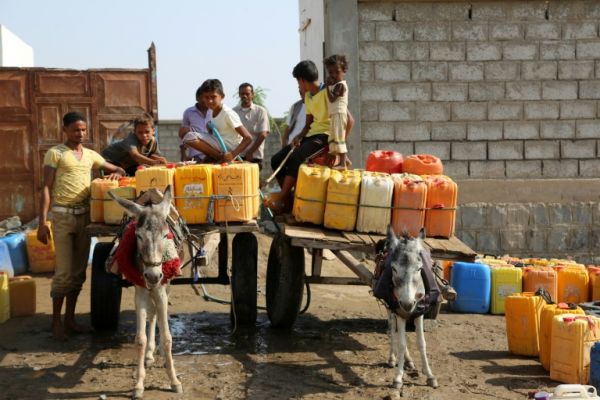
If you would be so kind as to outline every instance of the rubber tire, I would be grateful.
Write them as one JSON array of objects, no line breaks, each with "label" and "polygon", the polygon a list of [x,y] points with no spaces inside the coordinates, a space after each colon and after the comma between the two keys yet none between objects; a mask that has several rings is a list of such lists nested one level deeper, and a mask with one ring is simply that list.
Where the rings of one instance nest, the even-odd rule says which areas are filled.
[{"label": "rubber tire", "polygon": [[232,243],[232,275],[231,284],[232,298],[230,315],[233,323],[234,322],[239,326],[255,324],[257,317],[257,273],[258,251],[258,244],[256,236],[252,233],[247,232],[245,233],[239,233],[234,236]]},{"label": "rubber tire", "polygon": [[291,328],[294,324],[300,311],[304,289],[304,273],[305,269],[304,256],[304,248],[292,246],[289,239],[279,232],[274,237],[270,248],[267,268],[266,297],[268,317],[273,328]]},{"label": "rubber tire", "polygon": [[115,331],[118,326],[120,314],[120,308],[122,289],[120,277],[106,271],[105,263],[114,244],[112,243],[101,242],[96,244],[93,255],[92,262],[91,301],[91,323],[94,329],[99,332],[106,331]]}]

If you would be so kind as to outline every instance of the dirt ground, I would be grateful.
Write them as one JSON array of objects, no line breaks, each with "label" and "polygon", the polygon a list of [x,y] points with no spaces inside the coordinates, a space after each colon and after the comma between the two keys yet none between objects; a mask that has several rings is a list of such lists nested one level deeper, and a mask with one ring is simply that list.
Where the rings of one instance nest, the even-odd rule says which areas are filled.
[{"label": "dirt ground", "polygon": [[[169,392],[169,383],[162,367],[162,356],[147,372],[145,397],[149,399],[374,399],[395,398],[399,394],[390,386],[395,372],[386,365],[388,351],[385,311],[370,295],[366,287],[311,285],[312,301],[309,310],[299,317],[292,331],[271,330],[265,310],[260,310],[256,327],[232,331],[229,315],[229,306],[205,301],[188,285],[177,285],[171,289],[170,321],[174,339],[175,366],[185,389],[181,396]],[[63,343],[54,342],[50,336],[49,276],[37,276],[37,312],[36,316],[11,319],[0,326],[0,399],[70,399],[129,398],[133,387],[135,319],[132,288],[124,289],[120,328],[115,335],[81,335]],[[503,316],[465,315],[442,312],[436,321],[428,321],[426,334],[430,364],[441,386],[437,389],[427,388],[423,374],[417,378],[405,377],[404,399],[524,399],[530,390],[553,388],[555,384],[535,359],[512,356],[507,351]],[[260,234],[259,239],[259,303],[264,304],[266,261],[271,238]],[[82,293],[78,313],[81,320],[89,324],[90,290],[89,279]],[[351,272],[337,261],[325,261],[322,274],[332,276],[351,276]],[[229,287],[212,285],[206,287],[212,295],[229,297]],[[413,353],[417,355],[413,333],[408,340]]]}]

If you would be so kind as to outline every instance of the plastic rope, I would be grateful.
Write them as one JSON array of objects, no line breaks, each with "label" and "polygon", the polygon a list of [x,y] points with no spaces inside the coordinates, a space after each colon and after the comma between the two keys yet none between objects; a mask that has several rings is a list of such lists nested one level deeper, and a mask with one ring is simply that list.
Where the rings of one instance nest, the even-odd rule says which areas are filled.
[{"label": "plastic rope", "polygon": [[360,204],[354,204],[341,202],[337,202],[326,200],[327,201],[305,198],[299,196],[295,196],[295,198],[302,201],[315,202],[319,203],[337,205],[359,207],[385,209],[413,210],[416,211],[436,210],[443,211],[448,210],[450,211],[458,209],[455,207],[433,207],[417,208],[394,206],[383,206]]}]

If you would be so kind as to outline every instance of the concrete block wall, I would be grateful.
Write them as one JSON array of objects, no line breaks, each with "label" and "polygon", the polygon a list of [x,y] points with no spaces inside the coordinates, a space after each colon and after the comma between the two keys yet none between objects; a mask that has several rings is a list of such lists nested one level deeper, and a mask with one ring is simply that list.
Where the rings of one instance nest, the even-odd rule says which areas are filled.
[{"label": "concrete block wall", "polygon": [[468,245],[479,252],[496,255],[508,254],[521,257],[570,257],[582,263],[600,264],[600,202],[536,203],[470,203],[461,205],[457,212],[456,224],[457,236]]},{"label": "concrete block wall", "polygon": [[600,2],[576,0],[554,1],[518,1],[422,2],[359,0],[359,71],[349,71],[360,74],[360,93],[351,93],[361,99],[362,145],[363,158],[373,149],[391,149],[406,153],[433,153],[445,162],[447,173],[456,178],[551,178],[596,177],[600,176],[600,39],[599,35]]}]

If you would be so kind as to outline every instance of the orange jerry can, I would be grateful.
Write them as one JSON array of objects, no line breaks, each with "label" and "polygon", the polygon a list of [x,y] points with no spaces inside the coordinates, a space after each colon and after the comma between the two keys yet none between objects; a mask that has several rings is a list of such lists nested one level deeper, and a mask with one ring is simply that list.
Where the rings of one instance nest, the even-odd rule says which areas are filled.
[{"label": "orange jerry can", "polygon": [[375,150],[368,154],[366,165],[366,171],[381,172],[390,174],[397,173],[402,173],[403,156],[399,152],[384,150]]},{"label": "orange jerry can", "polygon": [[552,323],[555,316],[563,314],[573,314],[584,315],[584,311],[576,305],[564,303],[560,303],[556,304],[547,304],[543,306],[540,316],[540,330],[539,335],[540,351],[539,356],[541,364],[546,370],[550,370],[551,356]]},{"label": "orange jerry can", "polygon": [[568,266],[564,267],[554,267],[557,271],[557,302],[583,303],[588,301],[589,283],[589,276],[587,271],[585,268],[578,266]]},{"label": "orange jerry can", "polygon": [[505,297],[505,306],[506,332],[509,350],[512,354],[530,356],[538,356],[539,352],[539,339],[540,313],[542,308],[545,303],[542,297],[530,292],[525,292]]},{"label": "orange jerry can", "polygon": [[551,353],[550,372],[550,378],[555,381],[573,384],[587,384],[589,379],[590,357],[590,351],[595,342],[600,341],[600,319],[592,316],[587,316],[572,314],[562,314],[554,317],[552,325]]},{"label": "orange jerry can", "polygon": [[441,237],[450,238],[454,233],[456,216],[457,198],[457,186],[455,182],[447,176],[439,175],[430,175],[424,177],[428,185],[425,218],[425,223],[426,235],[429,237]]},{"label": "orange jerry can", "polygon": [[[44,244],[37,240],[37,229],[26,232],[26,239],[27,252],[29,263],[31,273],[41,273],[54,271],[56,263],[56,257],[54,241],[52,235],[49,239],[48,243]],[[51,222],[47,222],[47,225],[51,228]]]},{"label": "orange jerry can", "polygon": [[392,178],[394,182],[393,209],[392,214],[392,226],[395,233],[399,235],[405,232],[414,237],[418,236],[420,230],[424,227],[425,213],[425,209],[427,198],[427,185],[423,179],[418,175],[404,174],[392,174]]},{"label": "orange jerry can", "polygon": [[590,265],[587,267],[589,278],[589,282],[588,299],[591,301],[600,300],[600,268],[596,266]]},{"label": "orange jerry can", "polygon": [[10,312],[11,318],[21,316],[27,316],[34,315],[36,311],[36,287],[35,280],[28,276],[23,275],[14,277],[9,280],[10,308]]},{"label": "orange jerry can", "polygon": [[95,222],[104,223],[104,209],[105,193],[114,188],[118,188],[119,184],[117,180],[102,179],[98,178],[91,182],[90,216],[90,221]]},{"label": "orange jerry can", "polygon": [[443,174],[443,166],[441,160],[437,157],[433,155],[425,154],[418,154],[414,155],[411,155],[404,159],[403,166],[403,172],[412,174],[421,175],[439,175]]},{"label": "orange jerry can", "polygon": [[525,267],[523,270],[523,292],[531,292],[535,293],[538,289],[543,288],[549,293],[552,299],[557,299],[557,295],[558,291],[557,286],[557,273],[552,267]]}]

